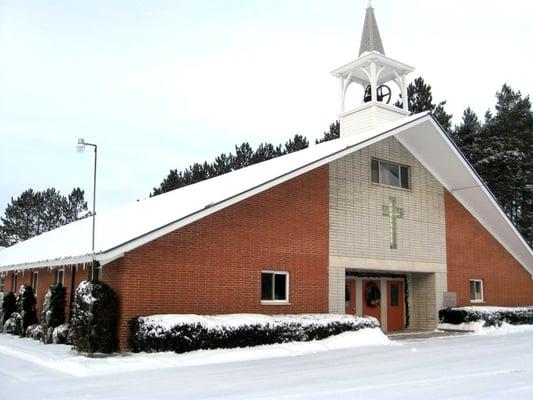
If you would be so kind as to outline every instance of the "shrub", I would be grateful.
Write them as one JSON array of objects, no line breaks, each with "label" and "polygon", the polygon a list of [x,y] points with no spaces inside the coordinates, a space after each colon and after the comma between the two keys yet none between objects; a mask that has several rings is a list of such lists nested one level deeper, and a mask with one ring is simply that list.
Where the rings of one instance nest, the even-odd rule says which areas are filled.
[{"label": "shrub", "polygon": [[514,325],[529,324],[533,324],[533,307],[484,307],[466,307],[448,308],[439,310],[439,319],[441,323],[457,324],[481,321],[485,321],[484,326],[501,326],[503,322]]},{"label": "shrub", "polygon": [[249,316],[247,321],[238,322],[243,319],[242,315],[230,316],[171,316],[136,317],[130,320],[130,331],[129,346],[135,352],[144,351],[148,352],[169,351],[180,353],[196,350],[205,349],[244,347],[293,341],[307,341],[321,339],[348,331],[356,331],[360,329],[378,327],[379,323],[375,319],[338,315],[303,315],[270,317],[266,316]]},{"label": "shrub", "polygon": [[10,291],[11,292],[6,292],[1,296],[0,319],[0,333],[3,329],[3,327],[6,322],[16,310],[17,306],[16,305],[16,298],[14,293]]},{"label": "shrub", "polygon": [[110,353],[117,349],[117,343],[118,300],[114,291],[105,283],[98,281],[83,281],[76,290],[73,306],[73,312],[70,324],[71,330],[72,342],[76,349],[81,352],[93,353],[97,352],[106,353]]},{"label": "shrub", "polygon": [[37,323],[37,319],[35,306],[36,304],[36,299],[32,287],[28,285],[23,284],[20,288],[19,293],[17,300],[17,310],[21,317],[22,324],[21,329],[21,335],[24,334],[28,326],[32,325]]},{"label": "shrub", "polygon": [[42,340],[44,335],[44,331],[42,326],[39,324],[35,324],[28,326],[28,327],[25,332],[25,336],[29,338],[31,338],[35,340]]},{"label": "shrub", "polygon": [[72,341],[70,339],[69,335],[70,331],[69,324],[63,324],[58,326],[53,329],[52,340],[54,344],[72,344]]},{"label": "shrub", "polygon": [[60,283],[50,286],[45,297],[41,314],[41,325],[44,333],[43,338],[44,343],[52,343],[53,339],[53,332],[55,328],[65,322],[65,312],[66,290]]},{"label": "shrub", "polygon": [[21,315],[17,312],[13,312],[10,317],[5,323],[3,328],[5,333],[22,336],[23,332],[22,327],[22,319]]}]

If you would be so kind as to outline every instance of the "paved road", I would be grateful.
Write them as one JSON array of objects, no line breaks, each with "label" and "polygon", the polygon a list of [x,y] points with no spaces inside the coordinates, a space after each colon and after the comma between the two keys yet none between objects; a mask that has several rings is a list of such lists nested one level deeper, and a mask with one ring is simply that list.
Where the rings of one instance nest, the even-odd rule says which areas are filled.
[{"label": "paved road", "polygon": [[477,398],[512,399],[533,399],[533,331],[499,336],[457,336],[433,338],[385,346],[369,347],[335,351],[305,356],[192,367],[177,367],[146,371],[77,378],[12,357],[0,355],[0,398],[11,399],[191,399],[205,398],[216,399],[370,399],[473,399]]}]

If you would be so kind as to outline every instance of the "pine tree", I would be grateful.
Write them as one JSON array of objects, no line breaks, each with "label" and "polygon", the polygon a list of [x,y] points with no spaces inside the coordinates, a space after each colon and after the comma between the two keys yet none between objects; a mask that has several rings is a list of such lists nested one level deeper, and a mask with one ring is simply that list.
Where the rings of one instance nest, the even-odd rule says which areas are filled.
[{"label": "pine tree", "polygon": [[[409,84],[407,89],[409,110],[413,114],[414,114],[430,110],[445,130],[450,130],[452,115],[447,113],[444,108],[446,101],[442,101],[436,105],[433,102],[432,90],[431,85],[425,83],[424,79],[422,77],[418,77],[413,82]],[[397,102],[395,105],[402,108],[402,102]]]},{"label": "pine tree", "polygon": [[496,94],[497,100],[495,116],[487,112],[484,125],[480,132],[480,138],[479,155],[475,156],[474,164],[476,169],[486,182],[510,218],[529,242],[533,244],[533,191],[531,187],[533,180],[533,113],[529,96],[523,97],[519,91],[515,92],[507,85],[503,85],[501,91]]},{"label": "pine tree", "polygon": [[329,127],[329,131],[325,131],[322,138],[315,141],[316,144],[322,143],[331,140],[336,139],[340,137],[340,124],[339,120],[338,120],[333,123],[331,123]]},{"label": "pine tree", "polygon": [[480,120],[472,109],[468,107],[463,114],[461,123],[452,130],[450,132],[452,139],[471,163],[475,163],[480,157],[480,146],[482,146],[480,134],[481,135],[482,126]]},{"label": "pine tree", "polygon": [[7,247],[76,220],[83,217],[83,212],[87,210],[87,205],[83,198],[84,192],[78,188],[74,189],[68,197],[62,196],[60,192],[53,188],[49,188],[41,192],[28,189],[15,199],[11,198],[11,202],[7,206],[3,217],[0,218],[0,246]]},{"label": "pine tree", "polygon": [[66,207],[64,211],[65,218],[65,222],[69,223],[85,217],[87,214],[87,203],[84,198],[84,191],[78,187],[73,189],[71,193],[68,195]]},{"label": "pine tree", "polygon": [[284,147],[283,154],[285,154],[301,150],[307,148],[309,145],[307,138],[301,135],[297,134],[295,134],[293,138],[286,142]]}]

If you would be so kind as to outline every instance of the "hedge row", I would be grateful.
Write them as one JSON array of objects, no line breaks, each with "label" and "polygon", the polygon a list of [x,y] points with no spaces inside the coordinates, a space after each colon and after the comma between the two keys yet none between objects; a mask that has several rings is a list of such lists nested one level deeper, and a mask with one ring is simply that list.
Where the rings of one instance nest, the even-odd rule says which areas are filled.
[{"label": "hedge row", "polygon": [[65,289],[61,284],[52,285],[46,294],[43,305],[40,324],[37,324],[37,318],[35,308],[36,299],[31,286],[22,285],[17,298],[12,292],[7,292],[1,297],[0,316],[0,331],[24,337],[28,337],[48,343],[71,344],[80,352],[93,353],[111,353],[117,349],[118,298],[113,290],[103,282],[95,281],[83,281],[77,288],[75,293],[70,324],[65,324]]},{"label": "hedge row", "polygon": [[214,327],[199,322],[179,323],[172,326],[165,324],[159,324],[149,317],[138,317],[130,320],[130,329],[129,348],[135,352],[153,352],[172,351],[180,353],[203,349],[210,349],[244,347],[287,342],[292,341],[306,341],[322,339],[348,331],[355,331],[365,328],[374,328],[379,326],[378,320],[365,318],[341,316],[336,320],[330,317],[325,322],[309,323],[296,315],[293,320],[286,317],[282,320],[275,320],[271,323],[253,323],[235,326],[231,324]]},{"label": "hedge row", "polygon": [[458,307],[456,308],[448,308],[439,310],[439,319],[441,323],[457,324],[480,321],[485,321],[485,326],[501,326],[503,322],[514,325],[533,324],[533,307]]}]

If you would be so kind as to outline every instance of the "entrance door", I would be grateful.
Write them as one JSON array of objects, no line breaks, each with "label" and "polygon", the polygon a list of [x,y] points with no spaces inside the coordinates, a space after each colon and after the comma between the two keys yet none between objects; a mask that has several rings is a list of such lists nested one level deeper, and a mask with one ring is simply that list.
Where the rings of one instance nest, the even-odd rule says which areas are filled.
[{"label": "entrance door", "polygon": [[345,312],[346,314],[355,315],[355,279],[346,279],[346,291],[344,297],[345,303],[346,301],[346,308]]},{"label": "entrance door", "polygon": [[387,284],[388,303],[387,306],[387,331],[396,331],[404,329],[404,285],[402,281],[388,281]]},{"label": "entrance door", "polygon": [[380,280],[362,280],[362,295],[363,315],[370,316],[374,317],[380,321],[381,321],[381,299],[380,284]]}]

